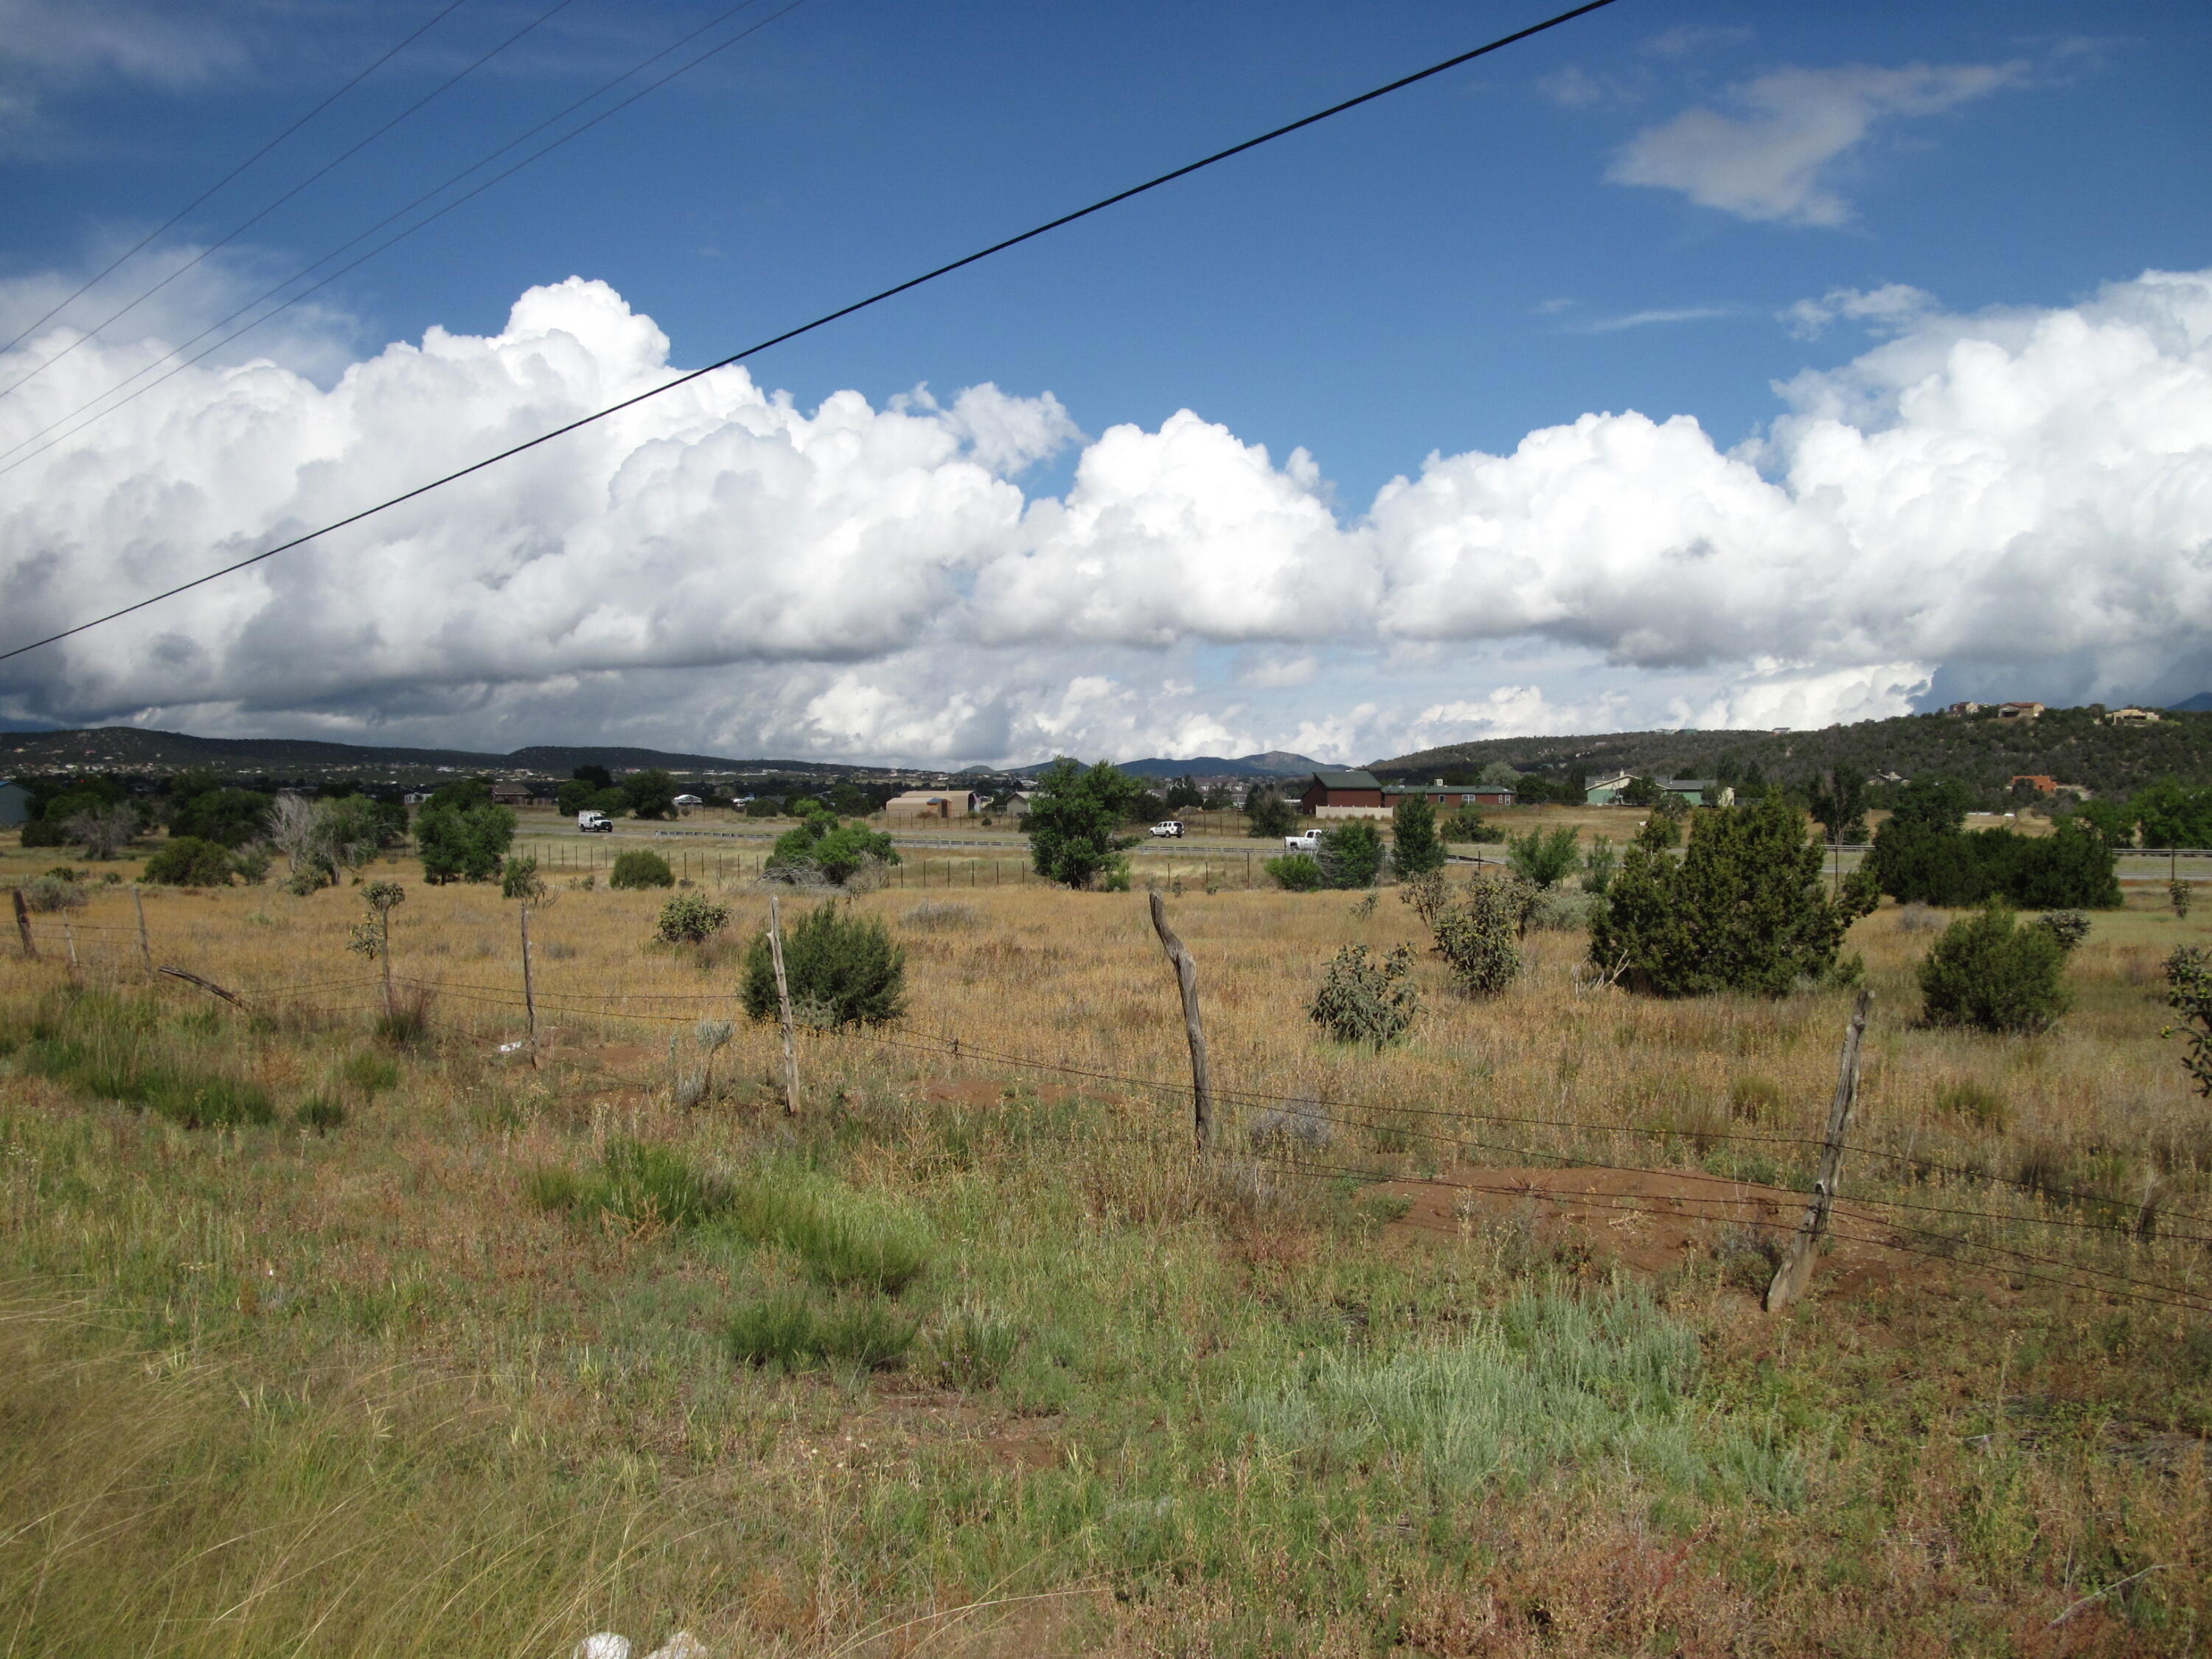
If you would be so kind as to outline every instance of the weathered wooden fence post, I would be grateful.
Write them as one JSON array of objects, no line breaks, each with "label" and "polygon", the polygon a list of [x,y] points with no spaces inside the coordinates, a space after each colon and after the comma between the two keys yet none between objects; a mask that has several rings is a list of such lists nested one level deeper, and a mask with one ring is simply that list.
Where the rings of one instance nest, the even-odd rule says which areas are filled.
[{"label": "weathered wooden fence post", "polygon": [[37,953],[33,937],[28,909],[21,888],[17,887],[12,890],[14,911],[20,937],[21,953],[26,959],[36,960]]},{"label": "weathered wooden fence post", "polygon": [[137,915],[138,939],[141,946],[143,964],[149,972],[154,971],[154,967],[143,903],[143,890],[134,883],[132,892]]},{"label": "weathered wooden fence post", "polygon": [[780,897],[771,895],[769,938],[780,1011],[784,1064],[787,1115],[796,1115],[799,1112],[799,1091],[793,1020],[780,927]]},{"label": "weathered wooden fence post", "polygon": [[1870,992],[1861,989],[1844,1042],[1838,1080],[1813,1200],[1766,1292],[1764,1305],[1768,1312],[1778,1311],[1802,1295],[1809,1280],[1818,1246],[1827,1230],[1845,1140],[1857,1090],[1861,1048],[1871,1001]]},{"label": "weathered wooden fence post", "polygon": [[1151,917],[1156,931],[1176,972],[1188,1041],[1194,1091],[1194,1125],[1196,1141],[1201,1150],[1210,1148],[1212,1138],[1212,1116],[1206,1044],[1200,1018],[1194,958],[1168,924],[1163,896],[1156,889],[1149,896]]},{"label": "weathered wooden fence post", "polygon": [[78,974],[80,963],[74,938],[73,927],[65,909],[61,917],[70,969],[73,978]]},{"label": "weathered wooden fence post", "polygon": [[535,1011],[532,947],[529,927],[530,911],[527,904],[520,907],[520,928],[523,978],[531,1062],[534,1070],[539,1066],[538,1018]]}]

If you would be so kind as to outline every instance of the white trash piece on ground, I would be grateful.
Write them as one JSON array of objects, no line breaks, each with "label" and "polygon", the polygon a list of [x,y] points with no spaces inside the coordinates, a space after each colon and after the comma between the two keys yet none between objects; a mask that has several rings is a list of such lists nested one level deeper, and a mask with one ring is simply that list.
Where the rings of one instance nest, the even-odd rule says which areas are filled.
[{"label": "white trash piece on ground", "polygon": [[572,1659],[629,1659],[632,1645],[626,1638],[611,1632],[600,1632],[587,1637],[577,1644],[573,1650]]},{"label": "white trash piece on ground", "polygon": [[710,1659],[709,1649],[688,1631],[679,1631],[670,1637],[666,1643],[648,1656],[647,1659]]}]

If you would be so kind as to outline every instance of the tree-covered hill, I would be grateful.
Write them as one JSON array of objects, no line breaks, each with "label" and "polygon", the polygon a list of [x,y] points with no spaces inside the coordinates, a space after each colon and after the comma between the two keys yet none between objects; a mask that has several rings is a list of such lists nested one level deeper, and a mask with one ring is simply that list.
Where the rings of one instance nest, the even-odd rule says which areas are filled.
[{"label": "tree-covered hill", "polygon": [[1840,765],[1867,775],[1938,775],[1960,779],[1983,798],[2003,793],[2015,775],[2045,775],[2095,794],[2124,793],[2168,775],[2197,786],[2212,784],[2212,713],[2168,712],[2149,726],[2115,726],[2095,708],[2049,709],[2034,720],[2002,720],[1991,714],[1914,715],[1803,732],[1693,731],[1493,739],[1436,748],[1376,763],[1371,769],[1391,776],[1414,776],[1477,770],[1496,761],[1555,775],[1624,771],[1661,776],[1760,775],[1773,781],[1798,781]]}]

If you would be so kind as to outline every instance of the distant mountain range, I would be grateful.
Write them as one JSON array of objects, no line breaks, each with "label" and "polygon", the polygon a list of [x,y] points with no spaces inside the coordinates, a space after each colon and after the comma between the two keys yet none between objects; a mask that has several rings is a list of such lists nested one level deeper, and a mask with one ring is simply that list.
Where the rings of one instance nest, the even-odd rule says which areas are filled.
[{"label": "distant mountain range", "polygon": [[1203,757],[1188,759],[1150,758],[1117,764],[1120,770],[1139,777],[1171,779],[1185,776],[1255,778],[1298,775],[1321,769],[1323,763],[1293,752],[1273,750],[1237,758]]},{"label": "distant mountain range", "polygon": [[2185,700],[2167,705],[2171,712],[2212,712],[2212,691],[2204,691],[2195,695]]},{"label": "distant mountain range", "polygon": [[303,739],[215,738],[137,727],[111,727],[0,734],[0,775],[64,769],[169,773],[188,767],[209,767],[226,774],[357,775],[405,781],[441,771],[532,775],[565,779],[579,766],[592,764],[618,770],[658,767],[682,774],[724,773],[883,777],[906,775],[899,769],[817,762],[733,758],[616,745],[534,745],[505,754]]}]

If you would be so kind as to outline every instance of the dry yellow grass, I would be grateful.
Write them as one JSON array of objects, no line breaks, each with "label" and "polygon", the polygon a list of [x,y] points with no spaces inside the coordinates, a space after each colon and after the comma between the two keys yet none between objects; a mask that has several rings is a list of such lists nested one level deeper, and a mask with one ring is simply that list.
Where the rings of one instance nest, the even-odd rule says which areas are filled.
[{"label": "dry yellow grass", "polygon": [[[1344,944],[1422,943],[1397,896],[1203,890],[1195,858],[1170,913],[1197,957],[1225,1145],[1212,1172],[1188,1156],[1187,1062],[1172,977],[1146,920],[1145,896],[990,887],[860,895],[909,949],[909,1017],[889,1033],[805,1040],[806,1118],[781,1119],[775,1036],[736,1010],[737,947],[766,920],[766,896],[732,883],[727,942],[677,951],[650,942],[663,894],[568,888],[532,913],[546,1066],[499,1052],[523,1035],[517,907],[487,887],[408,885],[392,928],[394,972],[432,988],[432,1045],[397,1055],[396,1087],[348,1080],[377,1005],[376,967],[347,949],[359,890],[146,892],[154,957],[238,990],[262,1019],[143,972],[129,889],[101,886],[73,917],[81,983],[159,1001],[180,1043],[250,1069],[287,1109],[320,1090],[343,1096],[350,1118],[337,1132],[188,1131],[0,1072],[0,1269],[19,1285],[9,1413],[46,1412],[74,1461],[0,1467],[0,1508],[58,1513],[56,1470],[97,1483],[119,1553],[175,1589],[194,1626],[165,1651],[244,1654],[317,1620],[307,1652],[448,1652],[397,1619],[437,1587],[495,1651],[548,1652],[602,1623],[654,1640],[689,1621],[726,1652],[1270,1650],[1453,1653],[1792,1650],[1860,1627],[1869,1652],[1964,1643],[1969,1651],[2187,1652],[2204,1629],[2208,1499],[2195,1437],[2212,1427],[2212,1346],[2201,1314],[2101,1296],[2094,1287],[2204,1294],[2212,1200],[2212,1129],[2160,1030],[2159,963],[2175,944],[2212,939],[2212,915],[2179,923],[2142,896],[2096,922],[2069,970],[2075,1010],[2048,1036],[2002,1040],[1920,1030],[1911,969],[1934,935],[1887,908],[1853,930],[1877,1000],[1858,1129],[1844,1191],[1985,1213],[1899,1218],[1965,1237],[1885,1295],[1818,1294],[1803,1316],[1768,1325],[1723,1261],[1689,1264],[1658,1292],[1701,1339],[1713,1378],[1698,1412],[1786,1442],[1810,1498],[1753,1500],[1637,1474],[1564,1473],[1511,1500],[1454,1501],[1382,1463],[1307,1462],[1236,1428],[1235,1400],[1318,1353],[1423,1352],[1532,1285],[1626,1294],[1480,1224],[1433,1248],[1382,1231],[1352,1192],[1277,1185],[1238,1153],[1249,1115],[1273,1096],[1316,1098],[1346,1121],[1322,1157],[1378,1178],[1569,1158],[1802,1184],[1826,1110],[1848,993],[1672,1003],[1575,994],[1580,933],[1533,934],[1522,981],[1492,1002],[1462,999],[1428,957],[1412,1038],[1377,1055],[1328,1044],[1304,1013],[1323,964]],[[926,1206],[946,1247],[917,1310],[927,1348],[963,1305],[994,1307],[1025,1331],[1021,1376],[995,1393],[944,1389],[919,1356],[905,1379],[789,1380],[730,1366],[714,1335],[723,1309],[788,1279],[782,1258],[613,1224],[579,1228],[525,1201],[530,1170],[578,1164],[624,1134],[731,1170],[786,1156]],[[131,1650],[138,1601],[75,1620],[24,1601],[25,1571],[85,1599],[102,1560],[49,1527],[0,1552],[0,1612],[61,1653]],[[678,1109],[667,1048],[704,1017],[737,1020],[716,1105]],[[35,964],[0,939],[0,1012],[18,1020],[69,982],[59,919],[40,915]],[[240,1521],[258,1506],[275,1542],[190,1565],[173,1544]],[[2146,1191],[2163,1212],[2156,1238],[2033,1224],[2133,1218]],[[367,1488],[313,1462],[368,1425]],[[362,1555],[358,1580],[287,1576],[343,1546]],[[2149,1565],[2155,1574],[2035,1637],[2074,1601]],[[2035,1174],[2096,1194],[2088,1206],[2015,1185]],[[413,1559],[424,1587],[362,1611]],[[249,1403],[286,1382],[307,1393],[287,1414]],[[338,1518],[352,1504],[373,1520],[374,1548]],[[12,853],[0,877],[58,859]],[[377,1464],[385,1423],[406,1455]]]}]

